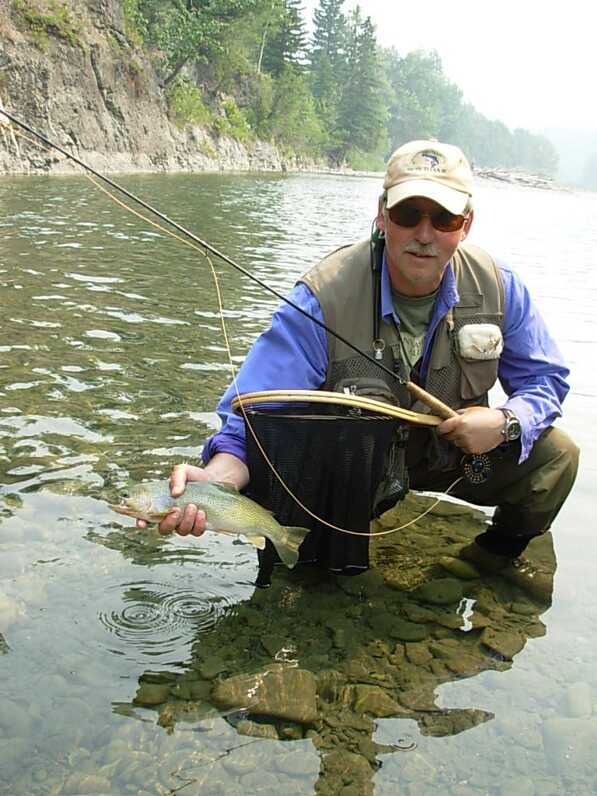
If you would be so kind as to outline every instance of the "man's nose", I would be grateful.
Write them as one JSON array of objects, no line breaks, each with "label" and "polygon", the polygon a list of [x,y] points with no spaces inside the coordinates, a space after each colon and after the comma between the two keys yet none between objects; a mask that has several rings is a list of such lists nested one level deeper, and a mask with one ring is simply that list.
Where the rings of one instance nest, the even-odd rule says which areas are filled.
[{"label": "man's nose", "polygon": [[423,214],[419,223],[415,229],[415,236],[416,240],[422,243],[430,243],[434,238],[434,229],[429,215]]}]

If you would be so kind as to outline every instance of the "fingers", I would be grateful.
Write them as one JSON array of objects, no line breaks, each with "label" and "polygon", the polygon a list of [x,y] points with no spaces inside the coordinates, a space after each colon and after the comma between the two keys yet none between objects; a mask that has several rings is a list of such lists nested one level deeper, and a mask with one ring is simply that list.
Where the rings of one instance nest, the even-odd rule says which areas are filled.
[{"label": "fingers", "polygon": [[185,488],[187,481],[194,481],[207,480],[207,476],[204,468],[186,464],[179,464],[174,467],[170,476],[170,489],[173,497],[178,497],[184,493]]},{"label": "fingers", "polygon": [[183,494],[188,479],[187,476],[187,465],[179,464],[174,467],[170,476],[170,489],[173,497],[178,497]]},{"label": "fingers", "polygon": [[182,536],[192,535],[198,537],[202,535],[206,529],[206,519],[205,512],[199,509],[193,504],[189,504],[181,508],[173,508],[166,517],[160,524],[158,529],[160,534],[165,535],[175,532]]},{"label": "fingers", "polygon": [[457,416],[445,420],[436,427],[436,432],[441,436],[446,436],[450,434],[456,430],[461,424],[462,420],[461,416]]}]

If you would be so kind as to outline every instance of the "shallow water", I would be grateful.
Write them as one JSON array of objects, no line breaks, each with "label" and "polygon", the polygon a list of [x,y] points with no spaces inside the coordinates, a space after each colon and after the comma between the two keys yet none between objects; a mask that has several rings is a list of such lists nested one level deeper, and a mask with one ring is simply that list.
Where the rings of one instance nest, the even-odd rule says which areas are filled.
[{"label": "shallow water", "polygon": [[[129,479],[166,477],[174,463],[196,458],[202,442],[215,426],[214,404],[230,378],[212,277],[204,257],[121,209],[84,178],[20,178],[0,181],[0,292],[3,309],[0,370],[0,793],[278,793],[394,793],[507,794],[592,793],[596,770],[593,748],[597,738],[595,652],[593,495],[597,458],[594,429],[597,376],[590,357],[595,338],[597,196],[481,183],[472,240],[509,260],[523,274],[573,369],[565,417],[560,423],[582,446],[582,464],[576,488],[542,547],[532,551],[548,590],[531,596],[512,578],[457,578],[441,565],[483,520],[435,514],[401,537],[375,546],[376,567],[362,579],[338,580],[309,573],[277,573],[272,590],[255,593],[256,556],[253,547],[210,534],[197,541],[140,533],[108,510],[104,497]],[[355,177],[202,175],[127,177],[120,181],[285,294],[305,268],[339,244],[367,236],[380,187],[376,179]],[[278,302],[251,282],[216,262],[234,360],[238,363]],[[267,720],[254,702],[257,674],[298,704]],[[438,607],[412,588],[449,576],[457,594]],[[213,698],[215,680],[239,686],[231,706]],[[304,716],[317,692],[317,718]]]}]

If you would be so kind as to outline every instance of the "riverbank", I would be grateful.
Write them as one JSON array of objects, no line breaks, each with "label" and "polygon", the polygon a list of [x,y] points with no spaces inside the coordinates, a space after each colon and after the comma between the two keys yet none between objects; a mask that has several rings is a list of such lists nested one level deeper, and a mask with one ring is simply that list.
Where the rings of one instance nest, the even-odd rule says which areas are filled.
[{"label": "riverbank", "polygon": [[[172,107],[147,53],[131,45],[126,35],[121,4],[110,0],[80,3],[76,29],[66,31],[53,27],[34,36],[19,24],[19,16],[10,13],[10,6],[0,5],[0,105],[63,148],[103,173],[118,173],[268,171],[285,172],[325,168],[326,164],[284,151],[266,141],[249,140],[243,143],[228,135],[215,135],[211,130],[180,118]],[[0,175],[67,174],[80,172],[79,167],[59,153],[39,145],[4,118],[0,123]]]}]

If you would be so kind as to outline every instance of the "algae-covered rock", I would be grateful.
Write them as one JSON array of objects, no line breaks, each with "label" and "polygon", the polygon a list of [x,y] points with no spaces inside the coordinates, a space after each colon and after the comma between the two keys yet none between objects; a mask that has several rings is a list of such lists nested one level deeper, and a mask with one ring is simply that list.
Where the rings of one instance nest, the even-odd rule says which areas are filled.
[{"label": "algae-covered rock", "polygon": [[414,643],[410,642],[405,644],[406,650],[406,656],[410,662],[418,666],[423,666],[429,664],[434,657],[426,645],[422,643]]},{"label": "algae-covered rock", "polygon": [[402,641],[421,641],[429,636],[429,629],[423,625],[415,623],[397,617],[392,620],[390,627],[390,635],[395,639]]},{"label": "algae-covered rock", "polygon": [[436,605],[447,605],[461,601],[463,594],[463,589],[462,584],[458,580],[451,578],[441,578],[424,583],[415,590],[414,594],[420,599],[426,602]]},{"label": "algae-covered rock", "polygon": [[226,665],[223,658],[216,654],[208,657],[203,660],[198,661],[197,665],[197,669],[202,679],[207,680],[212,680],[224,671],[225,671]]},{"label": "algae-covered rock", "polygon": [[328,793],[341,794],[346,796],[347,788],[352,787],[355,796],[367,796],[373,793],[371,780],[372,774],[372,769],[366,758],[361,755],[350,752],[338,750],[325,755],[323,762],[324,766],[325,778]]},{"label": "algae-covered rock", "polygon": [[448,556],[442,556],[438,562],[440,566],[451,574],[460,579],[467,580],[478,579],[480,576],[479,570],[471,563],[461,559]]},{"label": "algae-covered rock", "polygon": [[265,651],[273,658],[274,658],[279,651],[281,649],[288,644],[288,639],[284,636],[273,634],[263,635],[261,639],[261,643]]},{"label": "algae-covered rock", "polygon": [[299,669],[279,667],[273,667],[254,675],[240,675],[223,680],[215,684],[211,694],[211,701],[219,708],[225,710],[243,708],[248,708],[252,714],[276,717],[301,723],[313,723],[317,718],[317,705],[316,698],[317,682],[315,677],[311,672]]},{"label": "algae-covered rock", "polygon": [[384,587],[384,578],[383,573],[376,569],[370,569],[360,574],[353,576],[342,576],[338,577],[337,581],[342,591],[351,596],[360,596],[366,594],[372,594]]},{"label": "algae-covered rock", "polygon": [[240,721],[236,725],[236,729],[238,734],[246,736],[264,739],[277,740],[279,739],[278,733],[276,729],[273,725],[259,723],[245,719]]},{"label": "algae-covered rock", "polygon": [[514,656],[524,648],[526,639],[517,630],[497,630],[491,627],[486,627],[483,631],[481,637],[481,642],[492,651],[497,653],[507,660],[512,660]]},{"label": "algae-covered rock", "polygon": [[354,710],[359,713],[367,713],[379,718],[393,716],[397,715],[400,711],[400,706],[382,689],[375,686],[363,685],[356,685],[354,688]]},{"label": "algae-covered rock", "polygon": [[141,682],[132,703],[140,706],[153,706],[161,704],[169,698],[170,692],[170,685],[154,683]]}]

